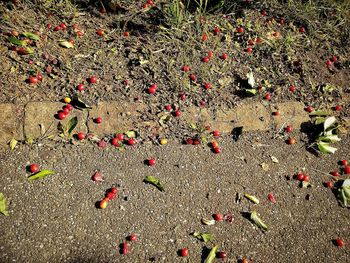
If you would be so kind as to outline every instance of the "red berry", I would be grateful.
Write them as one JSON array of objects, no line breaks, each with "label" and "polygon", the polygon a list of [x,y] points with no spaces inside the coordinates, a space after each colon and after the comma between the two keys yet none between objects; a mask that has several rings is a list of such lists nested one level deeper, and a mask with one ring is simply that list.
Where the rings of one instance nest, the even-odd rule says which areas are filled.
[{"label": "red berry", "polygon": [[214,35],[218,35],[221,31],[218,27],[216,27],[213,29]]},{"label": "red berry", "polygon": [[214,130],[213,133],[214,138],[215,137],[219,137],[220,136],[220,132],[218,130]]},{"label": "red berry", "polygon": [[165,106],[165,108],[167,111],[171,111],[171,105],[169,104]]},{"label": "red berry", "polygon": [[186,248],[182,248],[180,251],[180,255],[183,257],[187,257],[189,253],[189,250]]},{"label": "red berry", "polygon": [[79,84],[77,87],[78,92],[79,91],[83,91],[85,88],[84,84]]},{"label": "red berry", "polygon": [[52,25],[53,24],[48,23],[50,24],[47,24],[47,28],[50,29],[51,29]]},{"label": "red berry", "polygon": [[190,78],[193,82],[194,81],[198,78],[193,74],[190,74]]},{"label": "red berry", "polygon": [[350,166],[345,166],[344,169],[344,173],[346,174],[350,174]]},{"label": "red berry", "polygon": [[250,48],[248,48],[245,50],[249,53],[252,53],[253,49],[249,47]]},{"label": "red berry", "polygon": [[203,34],[202,37],[202,41],[206,41],[208,38],[209,37],[205,34]]},{"label": "red berry", "polygon": [[226,252],[220,251],[222,252],[218,252],[217,255],[217,257],[221,259],[225,259],[227,256]]},{"label": "red berry", "polygon": [[193,145],[199,145],[200,144],[200,140],[198,139],[193,139]]},{"label": "red berry", "polygon": [[271,96],[268,92],[264,97],[264,99],[269,101],[271,98]]},{"label": "red berry", "polygon": [[32,84],[37,84],[39,80],[38,79],[36,76],[30,76],[28,80],[29,83]]},{"label": "red berry", "polygon": [[29,168],[29,170],[31,173],[35,173],[39,171],[39,166],[36,164],[31,164]]},{"label": "red berry", "polygon": [[202,60],[202,62],[208,63],[209,62],[209,58],[207,57],[203,57]]},{"label": "red berry", "polygon": [[298,173],[296,177],[297,180],[300,181],[304,181],[304,177],[305,177],[303,173]]},{"label": "red berry", "polygon": [[129,32],[125,31],[127,32],[125,32],[122,34],[126,37],[129,37]]},{"label": "red berry", "polygon": [[114,187],[113,186],[110,190],[111,193],[116,194],[118,193],[118,189]]},{"label": "red berry", "polygon": [[328,60],[325,62],[327,66],[331,66],[332,62],[329,60]]},{"label": "red berry", "polygon": [[244,31],[243,27],[240,27],[236,29],[236,32],[239,33],[243,33]]},{"label": "red berry", "polygon": [[211,88],[211,84],[209,83],[205,83],[204,86],[205,89],[207,90]]},{"label": "red berry", "polygon": [[187,146],[188,145],[192,145],[193,144],[193,140],[190,138],[189,137],[186,141]]},{"label": "red berry", "polygon": [[288,144],[292,145],[296,143],[294,142],[296,142],[294,138],[290,137],[288,141]]},{"label": "red berry", "polygon": [[214,149],[214,153],[218,154],[221,153],[221,149],[218,147],[214,147],[213,151]]},{"label": "red berry", "polygon": [[332,184],[333,185],[331,181],[327,181],[325,185],[326,185],[327,188],[332,188]]},{"label": "red berry", "polygon": [[122,254],[124,254],[124,255],[128,253],[129,252],[129,248],[127,242],[123,242],[122,247]]},{"label": "red berry", "polygon": [[226,60],[228,56],[226,53],[223,53],[221,56],[222,61],[223,60]]},{"label": "red berry", "polygon": [[284,25],[285,24],[285,20],[282,18],[281,20],[280,18],[279,24]]},{"label": "red berry", "polygon": [[253,46],[254,45],[254,41],[252,40],[248,40],[248,45]]},{"label": "red berry", "polygon": [[60,26],[56,26],[55,28],[54,26],[54,31],[60,31],[62,28]]},{"label": "red berry", "polygon": [[176,110],[175,113],[174,113],[176,117],[180,117],[182,113],[180,112],[182,111]]},{"label": "red berry", "polygon": [[152,87],[151,86],[148,90],[148,93],[151,94],[155,94],[156,92],[156,88]]},{"label": "red berry", "polygon": [[274,116],[279,116],[280,115],[279,111],[276,111],[271,114]]},{"label": "red berry", "polygon": [[338,57],[334,56],[330,59],[334,62],[337,62],[337,58]]},{"label": "red berry", "polygon": [[310,178],[308,175],[304,175],[303,181],[308,182]]},{"label": "red berry", "polygon": [[336,239],[335,242],[336,246],[341,247],[345,246],[344,245],[344,240],[342,239]]},{"label": "red berry", "polygon": [[148,162],[149,167],[150,166],[154,166],[156,164],[156,160],[154,159],[149,159]]},{"label": "red berry", "polygon": [[292,129],[290,125],[289,125],[287,126],[286,127],[286,132],[289,133],[293,130]]},{"label": "red berry", "polygon": [[67,104],[66,103],[65,108],[69,109],[69,111],[73,110],[73,106],[71,104]]},{"label": "red berry", "polygon": [[189,66],[186,65],[182,67],[184,68],[182,69],[184,72],[188,72],[190,70]]},{"label": "red berry", "polygon": [[214,54],[213,55],[213,51],[208,51],[208,58],[211,59],[212,59]]},{"label": "red berry", "polygon": [[186,96],[184,93],[180,93],[179,96],[179,97],[181,100],[185,100]]},{"label": "red berry", "polygon": [[342,109],[343,108],[339,105],[336,105],[335,108],[336,111],[341,111]]},{"label": "red berry", "polygon": [[58,26],[60,26],[62,30],[66,30],[67,28],[67,27],[65,23],[62,23]]},{"label": "red berry", "polygon": [[108,192],[106,195],[106,199],[107,197],[110,201],[111,200],[115,199],[116,196],[117,195],[111,192]]},{"label": "red berry", "polygon": [[221,214],[214,214],[212,215],[215,221],[222,221],[223,219],[223,215]]},{"label": "red berry", "polygon": [[308,105],[305,109],[306,111],[310,113],[314,110],[313,107],[309,106]]},{"label": "red berry", "polygon": [[267,197],[269,201],[275,204],[276,202],[275,196],[274,196],[272,192],[270,193],[269,193]]},{"label": "red berry", "polygon": [[77,135],[78,139],[81,140],[85,139],[85,134],[83,132],[79,132]]},{"label": "red berry", "polygon": [[341,161],[341,165],[347,166],[348,165],[348,161],[344,159],[344,160]]},{"label": "red berry", "polygon": [[289,89],[292,93],[293,92],[296,90],[295,86],[291,85]]},{"label": "red berry", "polygon": [[111,140],[111,144],[114,146],[119,147],[120,146],[118,138],[114,138]]},{"label": "red berry", "polygon": [[57,115],[57,117],[61,120],[65,119],[66,118],[66,114],[62,111],[59,111]]},{"label": "red berry", "polygon": [[339,176],[339,172],[337,171],[333,171],[332,170],[331,175],[335,177]]},{"label": "red berry", "polygon": [[70,111],[65,105],[63,108],[63,112],[66,116],[69,115]]},{"label": "red berry", "polygon": [[128,141],[128,145],[132,146],[136,144],[136,140],[134,138],[130,138]]},{"label": "red berry", "polygon": [[104,30],[103,29],[99,29],[98,31],[97,29],[97,33],[99,36],[103,36],[104,34]]},{"label": "red berry", "polygon": [[121,141],[124,140],[124,135],[121,133],[120,133],[116,135],[116,138]]},{"label": "red berry", "polygon": [[89,79],[89,83],[93,84],[97,83],[97,78],[95,76],[91,76]]},{"label": "red berry", "polygon": [[132,234],[128,237],[129,241],[136,241],[137,239],[136,235],[134,234]]},{"label": "red berry", "polygon": [[258,38],[255,39],[255,42],[258,44],[260,44],[264,41],[262,39],[258,37]]},{"label": "red berry", "polygon": [[37,77],[38,81],[42,81],[43,77],[41,73],[38,73],[36,77]]},{"label": "red berry", "polygon": [[300,27],[299,30],[300,33],[305,33],[305,31],[306,31],[304,27]]},{"label": "red berry", "polygon": [[96,121],[94,122],[98,124],[102,123],[102,118],[101,117],[97,117],[94,121]]},{"label": "red berry", "polygon": [[261,13],[262,16],[266,16],[267,14],[268,13],[264,10],[262,10]]}]

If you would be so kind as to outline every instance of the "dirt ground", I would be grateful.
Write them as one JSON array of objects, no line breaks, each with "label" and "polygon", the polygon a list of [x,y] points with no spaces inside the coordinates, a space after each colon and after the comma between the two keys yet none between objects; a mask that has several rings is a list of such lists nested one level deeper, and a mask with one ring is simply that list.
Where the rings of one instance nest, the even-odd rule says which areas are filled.
[{"label": "dirt ground", "polygon": [[[349,239],[350,233],[349,210],[340,207],[334,194],[322,184],[330,179],[328,172],[339,168],[337,161],[350,156],[349,147],[342,147],[333,155],[314,156],[299,145],[288,146],[281,140],[272,139],[273,134],[245,134],[235,143],[228,136],[222,142],[222,155],[213,155],[207,147],[170,144],[163,146],[142,145],[136,148],[130,147],[123,154],[110,147],[103,150],[91,145],[82,146],[60,145],[24,147],[16,151],[2,154],[0,184],[5,195],[9,197],[10,217],[1,216],[0,262],[190,262],[199,262],[213,244],[219,244],[219,250],[227,251],[228,256],[226,262],[235,262],[245,256],[255,262],[348,262],[350,256]],[[38,181],[28,182],[24,166],[33,162],[40,163],[41,167],[54,170],[57,174]],[[105,210],[96,209],[95,204],[112,185],[117,185],[120,191],[117,199],[111,201]],[[220,222],[208,227],[200,222],[202,218],[210,218],[212,214],[232,212],[234,223]],[[290,178],[303,168],[310,177],[312,188],[298,188],[298,181]],[[265,233],[258,228],[247,218],[247,212],[256,210],[269,228]],[[138,240],[131,243],[130,253],[126,255],[119,254],[119,246],[131,232],[136,234]],[[165,187],[164,193],[142,181],[146,175],[156,175]],[[189,235],[194,231],[210,232],[216,239],[206,244]],[[106,181],[99,183],[92,182],[91,177],[96,170],[101,171]],[[347,245],[341,249],[332,244],[332,239],[343,237]],[[257,197],[261,201],[258,206],[242,196],[245,192]],[[179,257],[176,252],[183,247],[189,247],[189,258]],[[152,167],[145,165],[144,160],[155,157],[158,163]],[[272,204],[266,197],[272,191],[278,203]],[[349,145],[350,139],[347,135],[342,145]],[[275,156],[280,163],[273,163],[270,156]],[[265,162],[269,168],[265,172],[261,166]]]}]

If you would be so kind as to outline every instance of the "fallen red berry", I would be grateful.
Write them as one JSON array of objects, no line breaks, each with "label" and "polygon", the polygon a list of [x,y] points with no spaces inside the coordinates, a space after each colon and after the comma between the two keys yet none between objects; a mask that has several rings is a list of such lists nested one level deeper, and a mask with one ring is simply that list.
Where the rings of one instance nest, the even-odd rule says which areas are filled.
[{"label": "fallen red berry", "polygon": [[66,24],[64,23],[62,23],[59,25],[62,30],[66,30],[67,28]]},{"label": "fallen red berry", "polygon": [[218,147],[214,147],[213,151],[214,149],[214,153],[218,154],[221,153],[221,149]]},{"label": "fallen red berry", "polygon": [[324,63],[328,66],[331,66],[332,62],[329,60],[328,60]]},{"label": "fallen red berry", "polygon": [[224,53],[220,56],[222,60],[226,60],[228,56],[226,53]]},{"label": "fallen red berry", "polygon": [[204,86],[205,89],[207,90],[211,88],[211,84],[209,83],[205,83]]},{"label": "fallen red berry", "polygon": [[149,167],[150,166],[154,166],[156,164],[156,160],[154,159],[149,159],[148,162]]},{"label": "fallen red berry", "polygon": [[103,36],[104,34],[104,30],[102,29],[98,29],[96,33],[100,36]]},{"label": "fallen red berry", "polygon": [[181,92],[179,95],[179,97],[181,100],[185,100],[186,99],[186,95],[185,94]]},{"label": "fallen red berry", "polygon": [[35,173],[39,171],[39,166],[36,164],[32,164],[29,166],[29,170],[31,173]]},{"label": "fallen red berry", "polygon": [[119,147],[120,146],[118,138],[114,138],[111,140],[111,144],[114,146]]},{"label": "fallen red berry", "polygon": [[267,14],[268,13],[264,10],[262,10],[261,13],[262,16],[266,16]]},{"label": "fallen red berry", "polygon": [[245,50],[249,53],[252,53],[253,49],[250,47]]},{"label": "fallen red berry", "polygon": [[222,252],[218,252],[217,254],[217,258],[224,259],[228,256],[227,255],[226,252],[220,251]]},{"label": "fallen red berry", "polygon": [[66,114],[62,111],[59,111],[57,115],[58,119],[62,120],[66,118]]},{"label": "fallen red berry", "polygon": [[129,37],[129,32],[125,31],[127,32],[125,32],[122,34],[126,37]]},{"label": "fallen red berry", "polygon": [[296,177],[297,180],[300,181],[304,181],[304,174],[302,173],[298,173]]},{"label": "fallen red berry", "polygon": [[69,115],[70,111],[65,105],[63,108],[63,112],[66,116]]},{"label": "fallen red berry", "polygon": [[289,89],[292,93],[293,92],[296,90],[296,87],[292,85],[291,85]]},{"label": "fallen red berry", "polygon": [[305,31],[306,31],[304,27],[300,27],[299,30],[300,33],[305,33]]},{"label": "fallen red berry", "polygon": [[348,165],[348,161],[344,159],[344,160],[341,161],[341,165],[347,166]]},{"label": "fallen red berry", "polygon": [[203,34],[202,37],[202,41],[206,41],[208,38],[209,37],[205,34]]},{"label": "fallen red berry", "polygon": [[279,111],[276,111],[271,114],[274,116],[279,116],[280,115]]},{"label": "fallen red berry", "polygon": [[207,57],[203,57],[202,60],[202,62],[208,63],[209,62],[209,58]]},{"label": "fallen red berry", "polygon": [[344,245],[344,240],[342,239],[336,239],[335,241],[335,245],[339,247],[343,247]]},{"label": "fallen red berry", "polygon": [[94,122],[98,124],[102,123],[102,118],[101,117],[97,117],[94,121],[96,121]]},{"label": "fallen red berry", "polygon": [[187,257],[189,253],[189,250],[186,248],[182,248],[180,251],[180,255],[183,257]]},{"label": "fallen red berry", "polygon": [[81,140],[85,139],[86,136],[85,135],[83,132],[79,132],[77,135],[78,139]]},{"label": "fallen red berry", "polygon": [[214,54],[213,51],[208,51],[208,58],[211,59],[212,59]]},{"label": "fallen red berry", "polygon": [[331,175],[335,177],[339,176],[339,172],[338,171],[334,171],[330,173],[332,174]]},{"label": "fallen red berry", "polygon": [[194,81],[198,78],[193,74],[190,74],[190,78],[193,82]]},{"label": "fallen red berry", "polygon": [[39,72],[36,77],[37,77],[38,81],[42,81],[43,77],[41,73]]},{"label": "fallen red berry", "polygon": [[350,166],[345,166],[344,169],[344,173],[346,174],[350,174]]},{"label": "fallen red berry", "polygon": [[136,144],[136,140],[134,138],[130,138],[127,142],[128,142],[128,145],[132,146]]},{"label": "fallen red berry", "polygon": [[313,107],[309,106],[308,105],[305,109],[306,111],[310,113],[314,110]]},{"label": "fallen red berry", "polygon": [[337,58],[338,57],[334,56],[330,59],[334,62],[337,62]]},{"label": "fallen red berry", "polygon": [[220,132],[218,130],[214,130],[213,133],[214,138],[215,137],[219,137],[220,136]]},{"label": "fallen red berry", "polygon": [[293,130],[292,129],[290,125],[289,125],[287,126],[286,127],[286,132],[289,133]]},{"label": "fallen red berry", "polygon": [[236,29],[236,32],[239,33],[243,33],[244,31],[243,27],[240,27]]},{"label": "fallen red berry", "polygon": [[136,241],[137,239],[136,235],[135,234],[131,234],[128,238],[129,241]]},{"label": "fallen red berry", "polygon": [[169,104],[165,106],[165,108],[167,111],[171,111],[171,104],[170,106]]},{"label": "fallen red berry", "polygon": [[218,27],[216,27],[213,29],[214,35],[218,35],[221,31]]},{"label": "fallen red berry", "polygon": [[221,214],[214,214],[212,215],[215,221],[222,221],[223,219],[223,215]]},{"label": "fallen red berry", "polygon": [[280,19],[279,23],[280,25],[284,25],[285,24],[285,20],[283,18],[281,19]]},{"label": "fallen red berry", "polygon": [[180,117],[182,113],[180,112],[182,111],[176,110],[174,113],[176,117]]},{"label": "fallen red berry", "polygon": [[122,133],[118,133],[116,136],[117,139],[121,141],[124,140],[124,135]]},{"label": "fallen red berry", "polygon": [[182,70],[185,72],[188,72],[190,70],[189,66],[185,65]]},{"label": "fallen red berry", "polygon": [[334,109],[337,111],[341,111],[342,109],[342,107],[340,105],[336,105]]},{"label": "fallen red berry", "polygon": [[192,145],[193,144],[193,140],[190,138],[189,137],[186,141],[187,146],[188,145]]},{"label": "fallen red berry", "polygon": [[103,181],[103,177],[101,173],[99,172],[95,172],[92,177],[91,179],[95,182],[101,182]]},{"label": "fallen red berry", "polygon": [[193,139],[193,145],[199,145],[200,144],[200,140],[198,139]]},{"label": "fallen red berry", "polygon": [[62,28],[60,26],[56,26],[55,28],[54,26],[54,31],[60,31]]},{"label": "fallen red berry", "polygon": [[83,84],[79,84],[77,87],[78,92],[79,91],[83,91],[85,88]]},{"label": "fallen red berry", "polygon": [[267,197],[269,201],[275,204],[276,202],[275,196],[274,196],[272,192],[270,193],[269,193]]},{"label": "fallen red berry", "polygon": [[118,189],[114,187],[113,186],[110,190],[111,193],[116,194],[118,193]]},{"label": "fallen red berry", "polygon": [[148,93],[151,94],[155,94],[156,92],[156,88],[152,86],[149,88],[148,89]]},{"label": "fallen red berry", "polygon": [[89,83],[92,84],[98,83],[97,82],[97,78],[95,76],[91,76],[89,79]]},{"label": "fallen red berry", "polygon": [[308,175],[304,175],[303,181],[308,182],[310,178]]},{"label": "fallen red berry", "polygon": [[269,101],[271,98],[271,94],[267,93],[266,95],[265,93],[264,99]]},{"label": "fallen red berry", "polygon": [[28,82],[31,84],[37,84],[39,80],[38,79],[36,76],[31,76],[28,78]]},{"label": "fallen red berry", "polygon": [[111,192],[108,192],[106,195],[106,199],[107,197],[110,201],[111,200],[115,199],[116,196],[117,195]]},{"label": "fallen red berry", "polygon": [[288,141],[288,144],[292,145],[296,143],[295,139],[291,137],[290,137]]},{"label": "fallen red berry", "polygon": [[327,188],[332,188],[332,184],[333,185],[331,181],[327,181],[325,184]]}]

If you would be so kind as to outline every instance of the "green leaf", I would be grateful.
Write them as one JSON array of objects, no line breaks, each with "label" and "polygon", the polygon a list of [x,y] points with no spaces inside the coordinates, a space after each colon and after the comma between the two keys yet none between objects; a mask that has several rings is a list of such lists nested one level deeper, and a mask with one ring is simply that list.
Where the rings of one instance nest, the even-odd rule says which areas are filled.
[{"label": "green leaf", "polygon": [[66,126],[66,129],[68,133],[68,136],[70,136],[72,132],[75,128],[77,125],[78,121],[77,117],[74,117],[70,119]]},{"label": "green leaf", "polygon": [[8,39],[11,43],[18,46],[22,46],[25,42],[26,41],[22,41],[13,36],[10,36]]},{"label": "green leaf", "polygon": [[337,149],[333,147],[330,146],[329,143],[323,142],[324,141],[320,141],[316,144],[318,145],[318,149],[323,153],[332,153],[334,154]]},{"label": "green leaf", "polygon": [[3,193],[0,192],[0,212],[6,216],[8,216],[9,215],[7,209],[7,201]]},{"label": "green leaf", "polygon": [[160,182],[159,179],[154,176],[146,176],[144,180],[145,183],[149,183],[152,184],[157,187],[160,191],[164,191],[164,188]]},{"label": "green leaf", "polygon": [[325,122],[325,118],[323,117],[316,117],[315,124],[318,125]]},{"label": "green leaf", "polygon": [[134,130],[129,130],[124,133],[126,134],[128,138],[136,138],[137,136],[137,132]]},{"label": "green leaf", "polygon": [[246,92],[250,94],[255,95],[257,92],[257,90],[255,89],[245,89]]},{"label": "green leaf", "polygon": [[18,141],[17,140],[13,138],[12,140],[11,138],[10,145],[11,151],[12,149],[13,151],[16,146]]},{"label": "green leaf", "polygon": [[253,203],[258,204],[259,204],[259,200],[254,196],[250,195],[246,193],[244,193],[244,196],[248,199],[252,201]]},{"label": "green leaf", "polygon": [[60,40],[59,45],[66,48],[73,48],[74,46],[74,44],[68,41],[61,41]]},{"label": "green leaf", "polygon": [[345,179],[347,180],[344,180],[342,185],[340,189],[338,189],[338,198],[342,206],[346,207],[350,207],[350,179]]},{"label": "green leaf", "polygon": [[46,177],[47,175],[51,175],[56,173],[55,172],[50,170],[43,170],[39,172],[29,177],[28,176],[28,180],[30,180],[30,181]]},{"label": "green leaf", "polygon": [[88,105],[79,98],[80,97],[75,96],[72,101],[71,104],[76,108],[80,110],[92,109],[92,107]]},{"label": "green leaf", "polygon": [[317,110],[312,112],[308,115],[311,116],[327,116],[328,114],[328,112],[320,110]]},{"label": "green leaf", "polygon": [[198,126],[194,123],[190,123],[190,127],[194,130],[197,131],[198,130]]},{"label": "green leaf", "polygon": [[262,221],[258,216],[256,211],[253,211],[250,216],[250,218],[257,226],[266,231],[268,230],[268,229],[267,225],[262,222]]},{"label": "green leaf", "polygon": [[33,33],[29,32],[24,32],[23,35],[28,38],[34,40],[38,40],[41,38],[39,36]]},{"label": "green leaf", "polygon": [[215,220],[213,219],[208,219],[204,218],[200,220],[202,221],[201,222],[205,225],[214,225],[215,224]]},{"label": "green leaf", "polygon": [[319,137],[319,140],[325,142],[336,142],[341,141],[341,137],[340,139],[337,135],[325,135],[327,136],[323,136]]},{"label": "green leaf", "polygon": [[193,232],[195,233],[191,234],[196,238],[200,240],[206,242],[204,243],[214,240],[214,236],[212,234],[208,233]]},{"label": "green leaf", "polygon": [[325,120],[324,125],[324,131],[328,130],[328,129],[334,125],[336,121],[336,119],[333,115],[332,117],[329,117]]},{"label": "green leaf", "polygon": [[215,245],[211,250],[209,254],[204,262],[205,263],[211,263],[215,260],[216,256],[217,248],[218,250],[218,245]]},{"label": "green leaf", "polygon": [[255,80],[252,72],[248,72],[250,73],[247,73],[247,81],[249,85],[253,88],[255,87]]}]

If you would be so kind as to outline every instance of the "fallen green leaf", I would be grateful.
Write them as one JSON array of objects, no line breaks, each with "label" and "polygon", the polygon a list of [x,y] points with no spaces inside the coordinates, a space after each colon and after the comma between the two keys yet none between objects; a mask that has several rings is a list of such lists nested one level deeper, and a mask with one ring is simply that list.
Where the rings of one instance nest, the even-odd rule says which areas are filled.
[{"label": "fallen green leaf", "polygon": [[72,106],[73,106],[78,109],[80,110],[84,110],[91,109],[93,108],[87,104],[80,99],[79,97],[75,96],[74,95],[72,102],[71,101]]},{"label": "fallen green leaf", "polygon": [[262,221],[258,216],[256,211],[252,211],[254,212],[251,212],[250,218],[257,226],[266,231],[268,230],[268,229],[267,225],[262,222]]},{"label": "fallen green leaf", "polygon": [[12,149],[13,151],[16,146],[18,141],[17,140],[13,138],[12,140],[11,138],[10,145],[11,151]]},{"label": "fallen green leaf", "polygon": [[252,72],[248,72],[250,73],[247,73],[247,81],[248,83],[251,87],[252,88],[256,87],[255,86],[255,80]]},{"label": "fallen green leaf", "polygon": [[202,221],[201,222],[206,225],[214,225],[215,224],[215,220],[213,219],[208,219],[204,218],[200,220]]},{"label": "fallen green leaf", "polygon": [[160,182],[159,179],[154,176],[146,176],[144,180],[145,183],[149,183],[152,184],[157,187],[160,191],[164,191],[164,188]]},{"label": "fallen green leaf", "polygon": [[126,134],[128,138],[136,138],[137,136],[137,132],[134,130],[129,130],[124,133]]},{"label": "fallen green leaf", "polygon": [[326,131],[334,125],[336,121],[336,118],[334,116],[330,116],[332,117],[327,117],[329,118],[325,119],[324,126],[324,131]]},{"label": "fallen green leaf", "polygon": [[252,201],[253,203],[258,204],[259,204],[259,200],[254,196],[250,195],[246,193],[244,193],[244,196],[248,199]]},{"label": "fallen green leaf", "polygon": [[33,33],[29,32],[24,32],[23,35],[28,38],[34,40],[38,40],[41,38],[39,36]]},{"label": "fallen green leaf", "polygon": [[7,209],[7,201],[3,193],[0,192],[0,212],[6,216],[8,216],[9,215]]},{"label": "fallen green leaf", "polygon": [[28,180],[30,180],[30,181],[46,177],[48,175],[55,174],[55,172],[50,170],[43,170],[39,172],[29,177],[28,176]]},{"label": "fallen green leaf", "polygon": [[255,89],[245,89],[246,92],[250,94],[255,95],[257,92],[257,90]]},{"label": "fallen green leaf", "polygon": [[74,130],[77,125],[78,121],[77,117],[74,117],[70,119],[66,126],[66,131],[67,129],[68,136],[71,136],[72,131]]},{"label": "fallen green leaf", "polygon": [[211,250],[209,254],[204,262],[205,263],[212,263],[216,257],[216,253],[218,248],[218,245],[215,245]]},{"label": "fallen green leaf", "polygon": [[214,240],[214,236],[212,234],[208,233],[193,232],[195,233],[191,234],[196,238],[200,240],[206,242],[204,243]]},{"label": "fallen green leaf", "polygon": [[327,116],[328,114],[328,112],[320,110],[317,110],[312,112],[308,115],[311,116]]},{"label": "fallen green leaf", "polygon": [[319,141],[317,144],[319,150],[323,153],[330,153],[334,154],[337,149],[338,148],[331,147],[328,142]]},{"label": "fallen green leaf", "polygon": [[59,44],[60,46],[68,48],[73,48],[74,46],[74,44],[70,42],[66,41],[60,41]]},{"label": "fallen green leaf", "polygon": [[20,40],[13,36],[10,36],[8,39],[11,43],[15,45],[20,46],[24,45],[25,42]]},{"label": "fallen green leaf", "polygon": [[343,181],[342,185],[338,191],[338,198],[340,202],[343,207],[350,207],[350,179],[347,179]]}]

